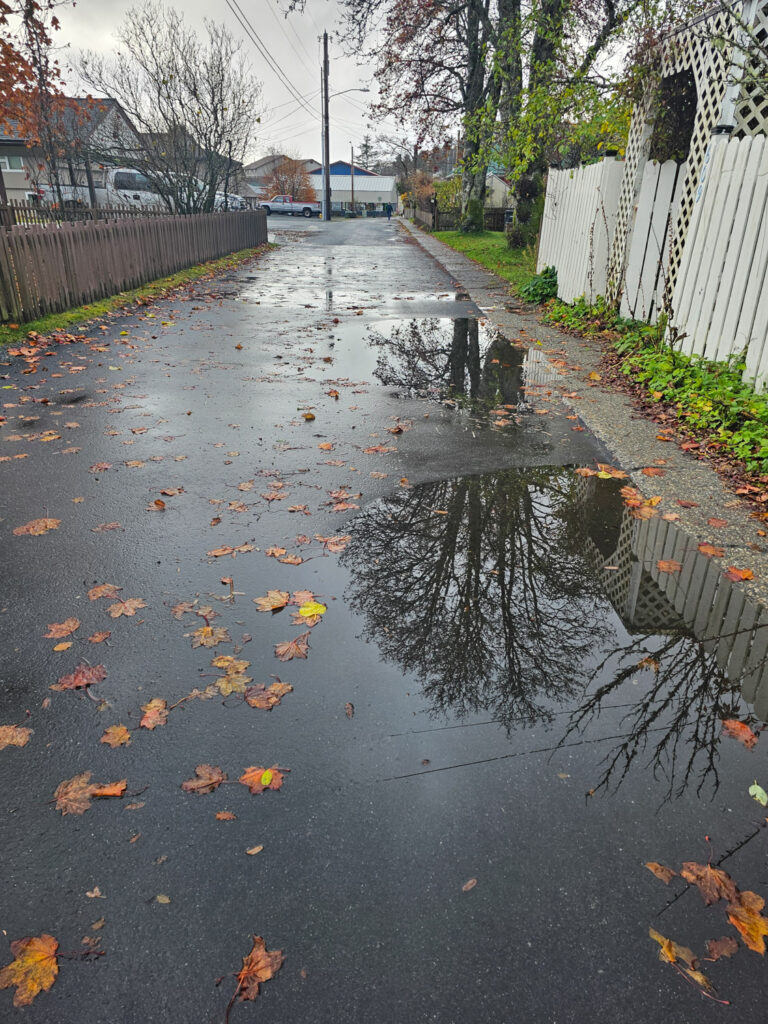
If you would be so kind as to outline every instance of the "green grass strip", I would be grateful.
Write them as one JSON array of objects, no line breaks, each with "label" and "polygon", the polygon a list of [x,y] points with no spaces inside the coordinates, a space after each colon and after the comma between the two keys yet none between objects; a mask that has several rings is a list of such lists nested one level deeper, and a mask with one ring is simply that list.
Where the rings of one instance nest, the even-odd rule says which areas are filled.
[{"label": "green grass strip", "polygon": [[49,314],[36,320],[13,326],[6,324],[0,325],[0,345],[22,342],[31,331],[43,336],[60,331],[72,332],[76,327],[83,327],[113,311],[130,305],[138,300],[157,299],[177,288],[191,282],[215,276],[223,271],[235,268],[257,257],[269,249],[278,247],[271,243],[259,247],[242,250],[217,259],[189,267],[167,277],[150,282],[138,288],[122,292],[104,299],[59,313]]},{"label": "green grass strip", "polygon": [[535,254],[532,246],[521,249],[510,249],[507,244],[505,233],[486,231],[475,234],[465,234],[458,231],[434,231],[434,237],[460,252],[487,269],[510,282],[515,293],[535,275]]}]

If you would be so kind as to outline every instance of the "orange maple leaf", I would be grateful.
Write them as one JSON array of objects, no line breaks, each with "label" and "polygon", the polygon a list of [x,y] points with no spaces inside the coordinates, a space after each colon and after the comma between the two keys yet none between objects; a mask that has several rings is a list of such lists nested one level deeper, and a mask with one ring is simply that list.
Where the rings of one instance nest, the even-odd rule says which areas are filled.
[{"label": "orange maple leaf", "polygon": [[264,939],[259,936],[254,936],[252,949],[247,956],[243,958],[243,966],[236,976],[237,982],[236,996],[240,1001],[253,1000],[258,996],[260,985],[274,977],[281,967],[284,961],[282,951],[267,951]]},{"label": "orange maple leaf", "polygon": [[129,599],[123,600],[121,599],[107,608],[109,615],[113,618],[117,618],[121,616],[131,617],[135,615],[136,611],[147,607],[146,603],[141,599]]},{"label": "orange maple leaf", "polygon": [[668,573],[675,573],[681,571],[683,565],[678,561],[670,559],[666,560],[659,560],[657,563],[657,568],[659,572]]},{"label": "orange maple leaf", "polygon": [[267,789],[278,790],[283,786],[284,775],[278,768],[277,764],[268,769],[262,766],[252,766],[246,769],[238,781],[242,784],[247,786],[252,794],[260,794]]},{"label": "orange maple leaf", "polygon": [[140,726],[149,730],[154,730],[157,726],[161,726],[166,724],[169,712],[166,700],[157,698],[151,700],[146,704],[141,706],[141,710],[145,712],[140,721]]},{"label": "orange maple leaf", "polygon": [[292,685],[278,681],[267,687],[261,684],[245,689],[245,700],[252,707],[269,710],[280,703],[283,696],[293,690]]},{"label": "orange maple leaf", "polygon": [[13,534],[17,536],[23,535],[38,536],[42,535],[59,527],[61,520],[53,518],[40,518],[31,521],[24,525],[14,529]]},{"label": "orange maple leaf", "polygon": [[130,732],[121,724],[108,727],[99,741],[108,745],[114,749],[119,746],[130,744],[131,736]]},{"label": "orange maple leaf", "polygon": [[46,638],[60,639],[68,636],[74,633],[80,627],[80,620],[74,617],[67,619],[60,623],[53,623],[48,625],[48,632],[43,636]]},{"label": "orange maple leaf", "polygon": [[4,749],[9,746],[22,747],[26,745],[34,730],[29,728],[12,725],[6,726],[0,726],[0,750]]},{"label": "orange maple leaf", "polygon": [[61,810],[63,816],[69,814],[82,815],[90,807],[92,798],[99,797],[118,797],[124,794],[127,784],[127,779],[114,783],[102,785],[91,783],[91,772],[86,772],[72,778],[61,782],[54,793],[57,809]]},{"label": "orange maple leaf", "polygon": [[282,661],[288,661],[294,658],[306,659],[309,646],[308,639],[310,634],[308,630],[293,640],[277,643],[275,646],[275,656]]},{"label": "orange maple leaf", "polygon": [[768,920],[760,913],[765,905],[764,899],[754,892],[746,891],[738,893],[738,899],[728,905],[727,910],[728,918],[741,935],[747,947],[763,956],[765,952],[765,936],[768,936]]},{"label": "orange maple leaf", "polygon": [[747,724],[735,719],[728,719],[722,721],[723,732],[730,737],[738,740],[742,743],[749,749],[753,748],[757,742],[758,736]]},{"label": "orange maple leaf", "polygon": [[104,665],[91,666],[82,662],[71,674],[60,677],[56,683],[50,686],[50,690],[61,691],[87,687],[103,681],[107,675],[107,671]]},{"label": "orange maple leaf", "polygon": [[290,596],[288,592],[284,592],[277,590],[269,590],[266,596],[252,599],[257,606],[260,612],[273,612],[281,610],[288,602]]},{"label": "orange maple leaf", "polygon": [[88,592],[88,596],[90,600],[95,600],[101,598],[117,598],[119,591],[123,589],[112,584],[107,583],[92,587]]},{"label": "orange maple leaf", "polygon": [[0,989],[16,986],[13,1003],[17,1007],[30,1005],[39,992],[49,990],[53,985],[59,970],[56,954],[58,943],[54,936],[44,933],[39,936],[27,937],[11,942],[10,948],[15,959],[0,971]]},{"label": "orange maple leaf", "polygon": [[738,897],[738,890],[730,875],[718,868],[714,868],[710,864],[704,865],[693,862],[684,862],[680,873],[683,878],[698,887],[706,905],[710,905],[724,899],[731,901],[736,901]]}]

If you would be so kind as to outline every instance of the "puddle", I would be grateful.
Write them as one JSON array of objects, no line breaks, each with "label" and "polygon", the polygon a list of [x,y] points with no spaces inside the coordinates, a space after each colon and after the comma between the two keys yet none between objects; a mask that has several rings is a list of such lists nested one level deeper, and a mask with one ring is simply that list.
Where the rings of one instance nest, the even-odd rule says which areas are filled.
[{"label": "puddle", "polygon": [[374,376],[382,383],[410,396],[425,397],[487,410],[500,405],[497,418],[515,419],[515,415],[531,411],[525,392],[553,379],[555,375],[540,352],[511,342],[497,330],[474,318],[429,317],[372,325],[367,334],[367,342],[378,354]]},{"label": "puddle", "polygon": [[[481,714],[510,731],[554,722],[560,735],[552,749],[602,729],[601,714],[617,707],[621,738],[601,759],[590,759],[593,791],[616,788],[637,760],[664,782],[663,800],[680,794],[692,780],[713,794],[720,782],[717,766],[720,746],[735,743],[722,732],[722,719],[744,718],[751,703],[756,719],[768,719],[768,615],[722,575],[722,567],[697,551],[697,543],[671,521],[634,519],[619,494],[620,482],[581,477],[572,470],[540,468],[450,479],[416,487],[367,508],[352,526],[353,542],[341,560],[352,574],[350,602],[364,620],[363,638],[376,644],[384,658],[420,679],[428,714],[460,718]],[[679,561],[678,572],[661,572],[658,562]]]}]

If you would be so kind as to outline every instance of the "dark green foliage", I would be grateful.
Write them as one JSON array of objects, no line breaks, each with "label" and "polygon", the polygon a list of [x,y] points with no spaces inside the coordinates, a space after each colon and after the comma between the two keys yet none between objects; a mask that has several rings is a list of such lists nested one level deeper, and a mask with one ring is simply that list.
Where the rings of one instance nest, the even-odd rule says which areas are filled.
[{"label": "dark green foliage", "polygon": [[570,306],[556,300],[545,315],[548,321],[580,334],[601,335],[609,340],[621,356],[621,370],[643,389],[649,399],[660,404],[667,413],[675,413],[682,426],[707,437],[710,446],[723,454],[742,461],[748,471],[768,472],[768,395],[758,394],[742,379],[745,366],[744,354],[734,354],[726,362],[715,362],[681,353],[664,341],[666,323],[650,325],[621,318],[600,299],[593,307],[582,299]]},{"label": "dark green foliage", "polygon": [[526,233],[522,225],[518,223],[513,223],[505,225],[505,234],[508,246],[512,249],[519,249],[524,247],[526,243]]},{"label": "dark green foliage", "polygon": [[484,211],[482,202],[475,198],[468,201],[460,229],[464,233],[475,233],[484,231]]},{"label": "dark green foliage", "polygon": [[540,304],[556,297],[558,284],[556,267],[548,266],[539,274],[534,277],[519,289],[520,296],[526,301]]}]

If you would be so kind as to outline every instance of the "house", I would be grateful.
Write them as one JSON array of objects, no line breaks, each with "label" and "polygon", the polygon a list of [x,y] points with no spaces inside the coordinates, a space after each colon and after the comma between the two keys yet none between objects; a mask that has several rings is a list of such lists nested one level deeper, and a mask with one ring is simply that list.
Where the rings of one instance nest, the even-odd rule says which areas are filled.
[{"label": "house", "polygon": [[[243,176],[248,185],[262,198],[264,184],[268,178],[280,164],[292,158],[284,154],[271,154],[243,166]],[[316,160],[312,159],[301,160],[309,174],[315,173],[322,166]]]},{"label": "house", "polygon": [[[382,210],[385,204],[390,203],[394,210],[397,206],[398,198],[395,177],[361,173],[355,167],[354,180],[351,174],[334,174],[333,169],[329,177],[331,189],[331,200],[332,210],[342,208],[351,208],[354,189],[354,205],[357,210]],[[322,174],[318,177],[313,176],[318,197],[322,200],[323,182]]]},{"label": "house", "polygon": [[0,129],[0,167],[8,200],[27,202],[35,199],[35,190],[31,180],[35,169],[35,160],[27,144],[27,139],[21,132],[17,123],[11,122]]},{"label": "house", "polygon": [[506,208],[512,204],[512,186],[509,181],[499,174],[491,172],[487,175],[486,182],[486,195],[485,206],[493,208]]},{"label": "house", "polygon": [[[348,161],[337,160],[329,164],[329,174],[332,178],[335,175],[351,175],[352,171],[352,166]],[[380,177],[376,173],[361,167],[355,163],[354,168],[355,178],[362,176]],[[317,164],[315,169],[311,170],[309,174],[316,175],[322,175],[323,169],[321,165]]]}]

